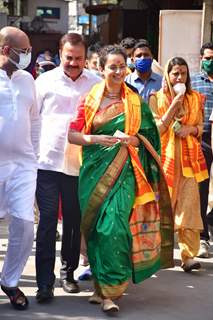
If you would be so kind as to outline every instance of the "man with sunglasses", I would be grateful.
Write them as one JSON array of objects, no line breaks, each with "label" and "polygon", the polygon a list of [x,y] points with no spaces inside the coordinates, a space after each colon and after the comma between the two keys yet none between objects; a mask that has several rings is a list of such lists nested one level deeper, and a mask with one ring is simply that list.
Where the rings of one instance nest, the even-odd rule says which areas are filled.
[{"label": "man with sunglasses", "polygon": [[25,33],[19,29],[12,27],[6,27],[0,30],[0,151],[0,219],[8,215],[9,223],[9,234],[7,251],[1,275],[1,289],[8,296],[13,307],[18,310],[25,310],[28,306],[28,300],[24,294],[18,287],[18,283],[27,260],[31,252],[33,240],[33,224],[34,219],[33,208],[36,184],[37,172],[37,161],[36,157],[39,138],[40,125],[39,116],[37,109],[34,81],[31,75],[27,72],[23,70],[28,66],[31,60],[31,48],[29,39]]}]

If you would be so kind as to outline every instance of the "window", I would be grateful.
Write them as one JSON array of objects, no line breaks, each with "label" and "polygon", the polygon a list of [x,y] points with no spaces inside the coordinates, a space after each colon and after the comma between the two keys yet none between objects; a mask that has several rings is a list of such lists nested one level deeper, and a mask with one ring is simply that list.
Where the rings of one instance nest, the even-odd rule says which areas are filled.
[{"label": "window", "polygon": [[44,18],[53,19],[60,19],[60,8],[50,7],[37,7],[36,12],[36,16],[39,16]]}]

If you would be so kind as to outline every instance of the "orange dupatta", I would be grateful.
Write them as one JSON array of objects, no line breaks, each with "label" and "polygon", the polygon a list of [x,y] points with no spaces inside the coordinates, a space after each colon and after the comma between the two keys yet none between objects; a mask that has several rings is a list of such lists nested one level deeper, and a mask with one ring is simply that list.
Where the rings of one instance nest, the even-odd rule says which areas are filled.
[{"label": "orange dupatta", "polygon": [[[196,181],[200,182],[208,178],[208,172],[207,170],[204,156],[202,152],[200,143],[197,137],[192,136],[191,134],[186,137],[181,139],[181,164],[182,168],[183,176],[188,177],[195,177]],[[174,163],[175,141],[175,133],[172,127],[173,121],[165,133],[161,135],[162,151],[162,164],[167,177],[167,181],[169,188],[170,194],[172,194],[173,184],[174,180]],[[185,94],[183,104],[185,113],[181,120],[181,124],[186,125],[190,125],[195,126],[199,124],[200,116],[200,111],[202,111],[202,97],[197,91],[191,90],[190,94]],[[161,118],[165,114],[170,105],[171,101],[171,95],[165,94],[162,89],[156,93],[158,107],[158,111]]]},{"label": "orange dupatta", "polygon": [[[136,135],[139,130],[141,122],[141,102],[140,97],[127,87],[126,84],[123,84],[121,97],[124,104],[125,120],[125,133],[128,135]],[[136,149],[132,146],[128,146],[128,149],[131,159],[135,176],[137,188],[137,192],[135,201],[135,205],[142,204],[155,200],[155,195],[152,188],[148,182],[138,156]],[[84,132],[87,134],[90,133],[94,117],[99,108],[104,91],[105,87],[105,82],[103,81],[95,85],[90,92],[85,101],[85,128]]]}]

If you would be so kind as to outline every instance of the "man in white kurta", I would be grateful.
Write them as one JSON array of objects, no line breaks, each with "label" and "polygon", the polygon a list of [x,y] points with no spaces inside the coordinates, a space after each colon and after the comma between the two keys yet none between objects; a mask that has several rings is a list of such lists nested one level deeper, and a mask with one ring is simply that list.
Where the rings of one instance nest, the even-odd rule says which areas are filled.
[{"label": "man in white kurta", "polygon": [[12,306],[19,310],[26,309],[28,303],[27,299],[17,286],[28,257],[30,256],[33,240],[33,223],[34,219],[33,208],[35,193],[37,173],[37,162],[36,155],[38,147],[39,137],[39,115],[37,110],[34,80],[30,74],[22,69],[29,64],[31,57],[31,48],[27,35],[19,29],[11,27],[6,27],[0,30],[0,218],[8,216],[9,222],[9,232],[8,247],[1,275],[1,288],[9,296]]}]

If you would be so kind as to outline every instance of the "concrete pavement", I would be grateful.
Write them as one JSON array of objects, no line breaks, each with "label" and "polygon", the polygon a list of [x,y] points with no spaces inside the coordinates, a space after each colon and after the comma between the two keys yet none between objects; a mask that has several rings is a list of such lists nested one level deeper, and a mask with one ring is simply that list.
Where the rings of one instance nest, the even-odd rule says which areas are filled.
[{"label": "concrete pavement", "polygon": [[[120,311],[115,317],[119,319],[144,320],[213,320],[213,243],[211,249],[211,257],[207,259],[198,259],[202,264],[202,270],[194,272],[190,274],[184,273],[180,267],[179,250],[175,248],[175,255],[176,267],[172,269],[162,270],[149,279],[138,285],[131,284],[126,293],[118,303],[120,307]],[[55,269],[57,278],[55,288],[55,297],[53,303],[42,305],[36,303],[35,296],[37,288],[36,286],[34,261],[35,249],[35,243],[30,257],[23,273],[20,286],[29,298],[30,306],[27,311],[16,311],[11,308],[7,298],[0,289],[0,320],[72,320],[90,320],[95,319],[99,320],[108,319],[110,318],[102,312],[99,305],[91,305],[86,301],[92,292],[92,281],[80,281],[81,292],[77,294],[67,294],[60,288],[58,279],[60,264],[60,242],[57,242],[57,256]],[[0,271],[1,269],[7,244],[7,232],[5,222],[0,220]],[[76,278],[84,268],[80,266],[76,273]]]}]

